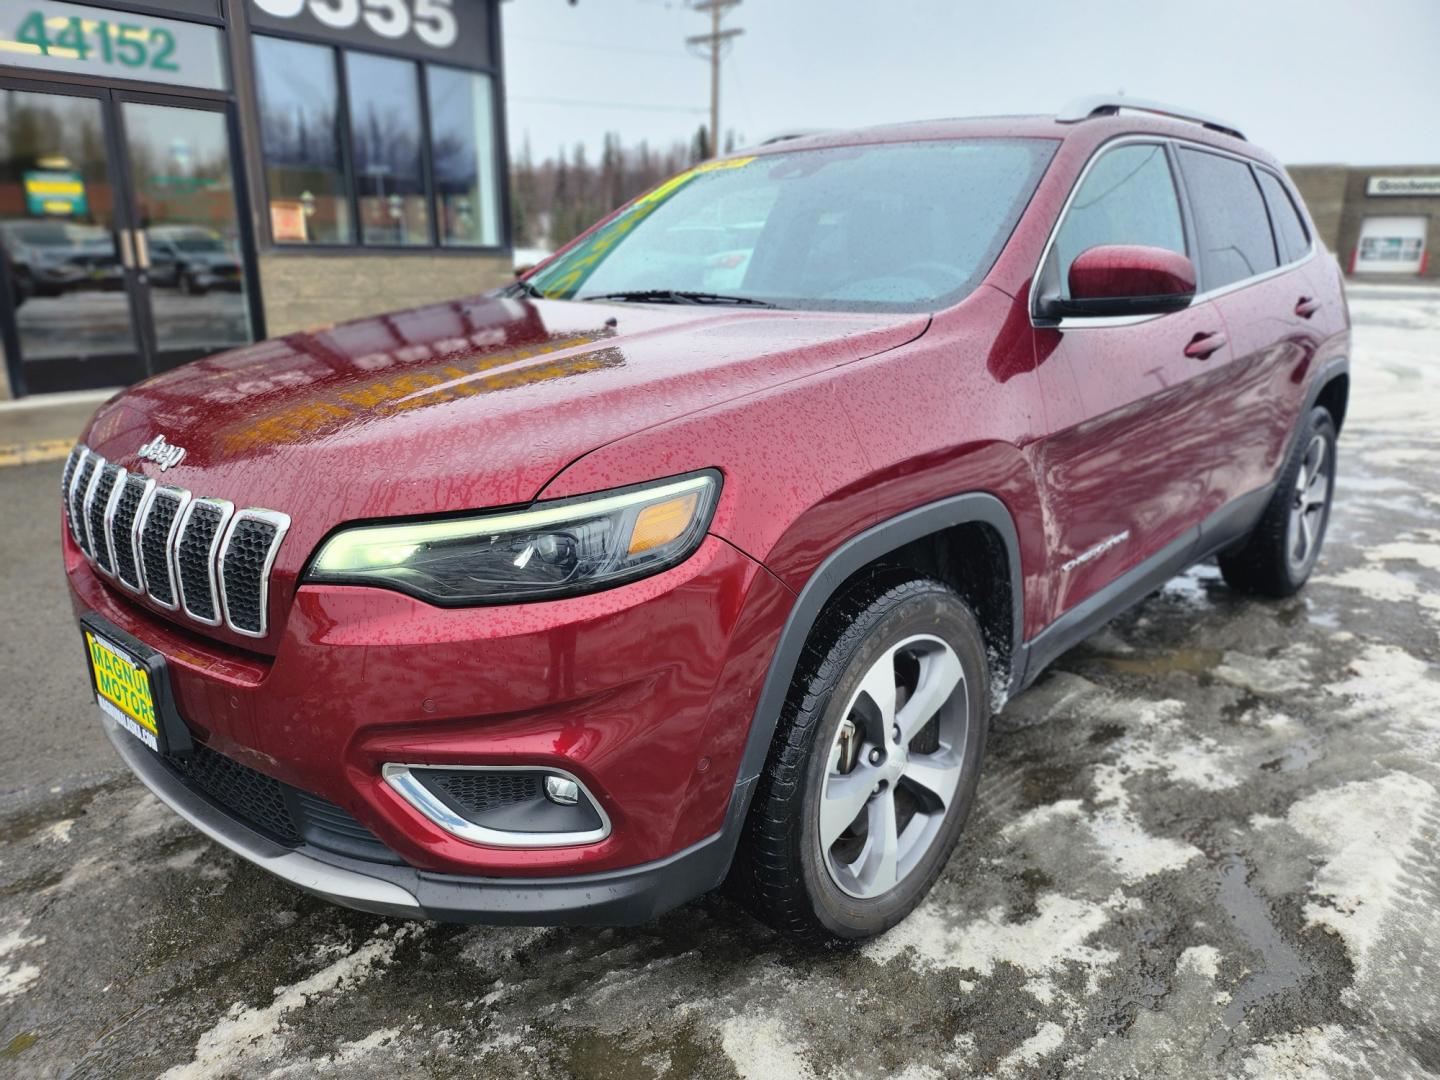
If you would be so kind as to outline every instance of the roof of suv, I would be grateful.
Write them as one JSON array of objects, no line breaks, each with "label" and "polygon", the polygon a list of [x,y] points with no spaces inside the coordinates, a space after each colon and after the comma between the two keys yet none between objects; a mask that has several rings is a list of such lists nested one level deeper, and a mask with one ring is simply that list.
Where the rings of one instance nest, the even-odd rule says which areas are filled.
[{"label": "roof of suv", "polygon": [[1200,114],[1148,102],[1094,99],[1082,102],[1064,113],[1049,115],[1000,115],[908,121],[860,128],[781,135],[746,150],[745,154],[774,153],[831,146],[976,137],[1022,137],[1083,140],[1098,143],[1121,134],[1142,133],[1193,140],[1268,161],[1270,156],[1245,139],[1233,125]]}]

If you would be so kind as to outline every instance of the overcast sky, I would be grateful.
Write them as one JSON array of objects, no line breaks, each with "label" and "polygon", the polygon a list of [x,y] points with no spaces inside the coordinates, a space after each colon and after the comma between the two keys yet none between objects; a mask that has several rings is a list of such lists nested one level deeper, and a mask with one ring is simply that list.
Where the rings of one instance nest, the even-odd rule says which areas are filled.
[{"label": "overcast sky", "polygon": [[[1227,118],[1287,163],[1435,164],[1440,156],[1440,0],[999,0],[748,0],[728,14],[726,25],[744,27],[723,65],[721,126],[754,140],[781,130],[842,127],[909,119],[1014,112],[1053,113],[1077,95],[1118,92],[1179,103]],[[582,140],[594,152],[604,131],[617,131],[627,144],[644,138],[661,145],[689,136],[708,118],[708,63],[688,55],[683,38],[708,30],[708,19],[678,0],[510,0],[503,7],[511,143],[517,153],[527,133],[537,159]]]}]

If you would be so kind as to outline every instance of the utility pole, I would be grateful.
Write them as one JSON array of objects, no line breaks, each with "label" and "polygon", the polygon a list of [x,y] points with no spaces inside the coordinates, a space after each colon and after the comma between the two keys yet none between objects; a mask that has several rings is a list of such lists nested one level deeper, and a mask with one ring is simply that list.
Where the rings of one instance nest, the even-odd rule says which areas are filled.
[{"label": "utility pole", "polygon": [[709,33],[687,37],[686,44],[699,50],[696,54],[709,59],[711,67],[710,136],[710,153],[712,157],[720,153],[719,103],[720,97],[720,64],[724,49],[729,42],[743,33],[741,28],[722,29],[722,16],[726,10],[739,6],[742,0],[696,0],[691,5],[692,10],[711,14],[711,28]]}]

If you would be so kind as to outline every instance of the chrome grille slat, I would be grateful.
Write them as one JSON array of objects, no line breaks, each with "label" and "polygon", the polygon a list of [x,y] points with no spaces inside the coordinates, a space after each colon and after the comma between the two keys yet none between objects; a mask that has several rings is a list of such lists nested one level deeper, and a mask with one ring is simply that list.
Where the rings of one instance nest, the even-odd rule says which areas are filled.
[{"label": "chrome grille slat", "polygon": [[138,556],[138,524],[140,513],[155,486],[154,480],[131,473],[118,488],[114,500],[114,510],[106,527],[116,578],[125,588],[137,593],[143,591],[143,573]]},{"label": "chrome grille slat", "polygon": [[192,497],[188,491],[171,487],[157,487],[151,494],[150,500],[140,518],[139,527],[141,569],[147,595],[158,605],[169,610],[176,610],[178,603],[171,554],[180,519]]},{"label": "chrome grille slat", "polygon": [[89,452],[83,445],[77,444],[68,455],[61,479],[61,492],[65,515],[66,526],[70,531],[72,538],[78,539],[73,511],[71,494],[79,464]]},{"label": "chrome grille slat", "polygon": [[98,487],[102,480],[107,462],[103,456],[97,454],[91,459],[93,463],[82,501],[82,523],[84,531],[84,540],[82,548],[91,560],[95,562],[95,546],[93,505]]},{"label": "chrome grille slat", "polygon": [[65,522],[72,538],[94,568],[130,592],[206,626],[224,626],[238,635],[263,639],[268,633],[269,578],[280,546],[292,522],[286,514],[257,507],[237,509],[225,499],[193,496],[187,489],[159,484],[156,480],[110,462],[84,444],[78,444],[68,456],[60,478]]},{"label": "chrome grille slat", "polygon": [[269,575],[280,544],[290,524],[288,515],[257,508],[245,508],[235,514],[225,534],[218,557],[221,603],[226,625],[238,633],[253,637],[264,637],[267,628]]},{"label": "chrome grille slat", "polygon": [[114,575],[106,529],[106,521],[115,487],[125,471],[107,461],[99,471],[93,483],[93,489],[87,499],[87,527],[91,542],[91,554],[97,568],[108,576]]},{"label": "chrome grille slat", "polygon": [[173,559],[181,609],[188,616],[198,622],[212,626],[219,625],[221,621],[216,576],[216,554],[227,524],[234,511],[233,504],[225,500],[209,498],[196,498],[191,500],[181,520],[173,548]]},{"label": "chrome grille slat", "polygon": [[72,523],[75,530],[75,539],[78,546],[88,555],[90,551],[88,531],[85,521],[85,512],[86,500],[99,463],[103,459],[93,453],[88,453],[78,470],[73,482],[71,498]]}]

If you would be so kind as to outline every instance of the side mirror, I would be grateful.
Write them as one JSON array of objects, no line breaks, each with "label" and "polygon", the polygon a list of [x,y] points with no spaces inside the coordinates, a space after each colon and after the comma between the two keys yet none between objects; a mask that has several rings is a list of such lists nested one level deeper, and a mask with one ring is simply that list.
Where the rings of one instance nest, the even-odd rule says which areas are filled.
[{"label": "side mirror", "polygon": [[1196,275],[1190,259],[1184,255],[1162,248],[1137,245],[1101,245],[1087,249],[1074,259],[1069,270],[1069,298],[1051,297],[1042,302],[1042,315],[1055,318],[1067,316],[1089,317],[1163,314],[1183,309],[1191,303],[1196,290]]}]

